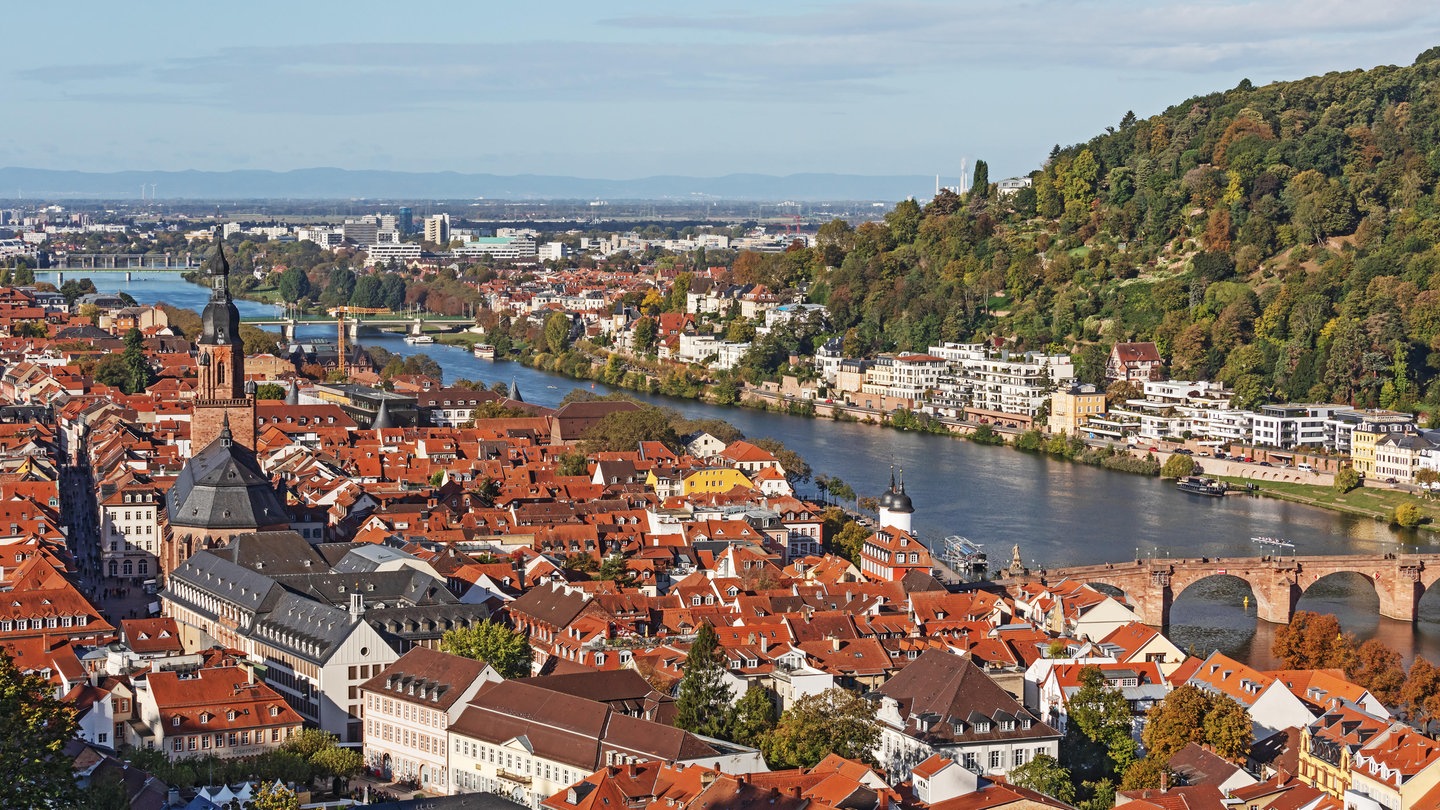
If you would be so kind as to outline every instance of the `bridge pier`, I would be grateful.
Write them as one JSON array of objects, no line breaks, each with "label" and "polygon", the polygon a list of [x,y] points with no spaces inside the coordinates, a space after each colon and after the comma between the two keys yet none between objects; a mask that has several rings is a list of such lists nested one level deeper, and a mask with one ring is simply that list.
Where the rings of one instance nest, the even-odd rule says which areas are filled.
[{"label": "bridge pier", "polygon": [[409,334],[413,336],[418,336],[423,334],[423,320],[417,317],[410,322]]},{"label": "bridge pier", "polygon": [[1288,624],[1292,618],[1302,590],[1290,576],[1275,571],[1275,575],[1267,582],[1251,582],[1251,588],[1256,600],[1256,610],[1257,618],[1273,624]]},{"label": "bridge pier", "polygon": [[1421,566],[1402,563],[1391,568],[1375,570],[1373,577],[1374,585],[1379,598],[1379,612],[1383,617],[1413,622],[1416,616],[1419,601],[1424,591]]},{"label": "bridge pier", "polygon": [[358,340],[360,334],[361,322],[357,319],[347,322],[346,328],[347,332],[347,336],[351,341]]},{"label": "bridge pier", "polygon": [[294,343],[295,338],[296,326],[296,322],[294,318],[288,318],[282,324],[282,335],[286,342]]}]

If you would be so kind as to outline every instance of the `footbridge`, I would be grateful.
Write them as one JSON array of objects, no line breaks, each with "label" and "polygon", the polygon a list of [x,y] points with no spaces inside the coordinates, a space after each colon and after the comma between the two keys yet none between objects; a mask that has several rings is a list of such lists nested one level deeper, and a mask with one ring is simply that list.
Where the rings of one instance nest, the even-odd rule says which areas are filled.
[{"label": "footbridge", "polygon": [[1371,583],[1379,598],[1379,613],[1385,617],[1414,622],[1421,595],[1440,578],[1440,554],[1384,554],[1378,555],[1236,557],[1176,559],[1143,559],[1118,563],[1072,567],[1040,571],[1042,582],[1056,582],[1067,579],[1090,584],[1105,585],[1123,592],[1142,621],[1152,626],[1167,627],[1173,602],[1191,585],[1209,577],[1228,576],[1246,581],[1254,595],[1258,617],[1272,623],[1288,623],[1306,589],[1325,577],[1342,573],[1359,574]]},{"label": "footbridge", "polygon": [[52,269],[61,270],[70,269],[109,270],[142,269],[183,271],[200,267],[205,253],[181,252],[123,253],[57,253],[52,258]]},{"label": "footbridge", "polygon": [[[351,315],[344,322],[348,337],[352,339],[357,338],[362,327],[387,328],[404,328],[412,335],[422,335],[426,324],[451,328],[473,326],[476,320],[469,316],[450,316],[434,314],[398,314],[392,316],[378,315],[361,317]],[[279,327],[286,340],[293,340],[297,326],[310,325],[335,326],[337,318],[321,316],[297,317],[246,317],[241,319],[243,323],[261,327]]]}]

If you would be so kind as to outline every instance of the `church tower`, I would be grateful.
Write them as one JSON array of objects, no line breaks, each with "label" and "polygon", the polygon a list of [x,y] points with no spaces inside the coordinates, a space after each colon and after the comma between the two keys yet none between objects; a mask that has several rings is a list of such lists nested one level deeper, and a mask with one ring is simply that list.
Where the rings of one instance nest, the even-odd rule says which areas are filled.
[{"label": "church tower", "polygon": [[220,437],[222,428],[227,421],[234,442],[248,449],[254,450],[256,433],[254,399],[246,389],[243,340],[240,335],[240,315],[229,293],[229,266],[225,257],[221,231],[217,228],[214,239],[216,247],[205,268],[205,278],[211,289],[210,298],[202,313],[202,331],[197,343],[199,370],[199,385],[192,422],[191,438],[192,452],[198,452]]}]

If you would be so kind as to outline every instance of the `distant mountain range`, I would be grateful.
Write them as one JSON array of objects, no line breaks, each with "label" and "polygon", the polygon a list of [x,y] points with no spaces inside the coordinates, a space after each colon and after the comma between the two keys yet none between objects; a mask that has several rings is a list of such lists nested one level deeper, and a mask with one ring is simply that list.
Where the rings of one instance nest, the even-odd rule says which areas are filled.
[{"label": "distant mountain range", "polygon": [[562,176],[471,174],[452,172],[405,172],[317,168],[286,171],[129,171],[106,173],[18,168],[0,168],[0,199],[72,199],[139,200],[141,184],[154,184],[157,199],[424,199],[435,200],[474,199],[664,200],[843,201],[870,200],[892,202],[911,196],[927,200],[935,189],[933,176],[873,176],[817,173],[788,175],[734,174],[718,177],[657,176],[627,180],[608,180]]}]

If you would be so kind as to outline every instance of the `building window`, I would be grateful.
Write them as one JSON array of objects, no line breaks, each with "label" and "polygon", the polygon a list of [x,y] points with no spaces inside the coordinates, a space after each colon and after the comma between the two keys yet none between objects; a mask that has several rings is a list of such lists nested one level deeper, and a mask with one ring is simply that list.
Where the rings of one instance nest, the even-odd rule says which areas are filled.
[{"label": "building window", "polygon": [[993,769],[1001,767],[1002,757],[1001,751],[997,750],[991,750],[989,757],[989,766]]}]

